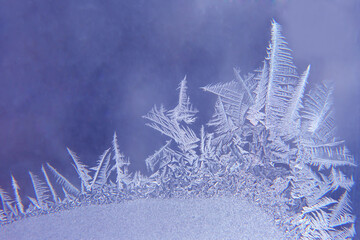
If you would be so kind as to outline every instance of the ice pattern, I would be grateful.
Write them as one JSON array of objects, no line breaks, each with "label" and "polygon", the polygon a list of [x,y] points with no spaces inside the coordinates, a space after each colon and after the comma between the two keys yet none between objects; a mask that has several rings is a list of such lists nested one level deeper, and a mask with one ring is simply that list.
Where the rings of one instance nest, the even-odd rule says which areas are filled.
[{"label": "ice pattern", "polygon": [[[281,25],[272,20],[271,38],[266,57],[260,67],[253,72],[243,75],[239,69],[234,68],[234,80],[223,83],[210,84],[201,89],[217,96],[213,117],[198,130],[191,129],[198,111],[191,103],[187,91],[187,76],[180,82],[178,104],[168,111],[164,106],[155,106],[143,117],[148,120],[147,125],[170,138],[162,147],[145,159],[149,174],[128,171],[130,162],[120,150],[115,132],[111,148],[105,150],[93,168],[84,164],[72,150],[68,150],[81,183],[79,187],[75,186],[49,163],[42,166],[42,177],[29,173],[34,188],[35,198],[29,196],[30,206],[24,206],[16,180],[12,175],[13,197],[0,188],[0,197],[2,205],[0,212],[0,224],[7,224],[23,218],[50,213],[81,206],[119,202],[133,199],[191,197],[210,197],[226,195],[238,196],[252,201],[271,214],[279,227],[292,239],[351,239],[355,234],[354,221],[349,194],[354,183],[350,169],[356,166],[354,158],[349,152],[344,142],[335,136],[335,125],[333,103],[333,85],[329,82],[320,83],[311,89],[307,88],[310,71],[310,65],[299,75],[292,59],[291,52],[281,31]],[[55,191],[59,189],[63,190],[60,194]]]}]

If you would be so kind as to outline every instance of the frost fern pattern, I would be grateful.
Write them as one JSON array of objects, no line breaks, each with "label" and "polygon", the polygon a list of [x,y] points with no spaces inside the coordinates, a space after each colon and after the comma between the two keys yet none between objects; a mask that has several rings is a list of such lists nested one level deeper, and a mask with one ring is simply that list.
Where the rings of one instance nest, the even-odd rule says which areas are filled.
[{"label": "frost fern pattern", "polygon": [[[79,187],[75,186],[51,165],[47,162],[41,169],[43,177],[28,172],[33,185],[35,197],[28,197],[30,204],[26,208],[19,193],[20,186],[12,175],[13,197],[0,188],[0,197],[2,205],[0,212],[0,223],[6,224],[22,218],[90,204],[101,204],[141,198],[159,198],[204,196],[209,197],[226,194],[243,197],[251,200],[273,214],[276,223],[293,239],[351,239],[355,234],[354,222],[349,195],[354,182],[348,170],[355,166],[354,158],[347,149],[344,142],[336,138],[332,97],[333,87],[331,83],[324,82],[309,90],[306,88],[310,72],[310,65],[300,75],[293,63],[291,52],[282,34],[280,25],[273,20],[270,41],[265,60],[260,68],[249,74],[242,75],[239,70],[234,68],[234,81],[209,85],[202,89],[217,96],[214,114],[207,124],[196,131],[191,128],[196,119],[197,110],[193,107],[187,94],[187,82],[186,77],[180,82],[178,104],[172,109],[168,110],[163,106],[155,106],[143,117],[149,121],[147,125],[170,138],[163,146],[145,160],[148,170],[146,175],[139,172],[129,172],[128,167],[130,162],[120,151],[115,133],[113,138],[112,147],[104,151],[95,166],[91,168],[82,162],[73,150],[68,150],[81,183]],[[62,194],[56,193],[61,188]]]}]

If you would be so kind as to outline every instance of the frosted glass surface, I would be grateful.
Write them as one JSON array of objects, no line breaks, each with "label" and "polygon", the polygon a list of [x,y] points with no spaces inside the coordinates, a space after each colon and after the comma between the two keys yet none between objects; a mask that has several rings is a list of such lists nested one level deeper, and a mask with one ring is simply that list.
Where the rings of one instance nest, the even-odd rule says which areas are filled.
[{"label": "frosted glass surface", "polygon": [[153,199],[139,200],[102,206],[90,206],[44,216],[29,218],[3,227],[0,232],[0,239],[34,240],[47,239],[125,239],[137,240],[148,239],[169,240],[182,239],[194,240],[199,239],[216,240],[220,239],[239,240],[278,240],[283,239],[283,235],[273,224],[270,216],[265,214],[258,208],[242,200],[231,198],[215,198],[213,199],[186,199],[158,200]]}]

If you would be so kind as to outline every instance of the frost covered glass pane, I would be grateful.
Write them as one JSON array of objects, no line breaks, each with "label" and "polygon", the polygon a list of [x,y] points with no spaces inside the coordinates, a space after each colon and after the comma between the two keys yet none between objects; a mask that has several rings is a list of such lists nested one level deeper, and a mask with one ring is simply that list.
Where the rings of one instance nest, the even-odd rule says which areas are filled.
[{"label": "frost covered glass pane", "polygon": [[[336,129],[336,84],[330,81],[314,80],[311,76],[314,66],[306,65],[298,69],[295,65],[296,59],[283,33],[282,26],[274,19],[269,22],[268,47],[263,51],[264,58],[258,62],[257,67],[246,73],[235,67],[223,75],[230,78],[222,82],[209,82],[199,90],[190,88],[197,79],[206,75],[191,76],[188,72],[180,72],[177,93],[174,85],[172,102],[163,104],[157,104],[142,112],[144,123],[154,132],[145,140],[153,147],[152,141],[163,141],[142,159],[143,169],[134,167],[137,160],[130,160],[123,148],[124,142],[131,142],[132,138],[126,131],[125,125],[114,133],[94,161],[81,157],[75,146],[67,148],[68,169],[58,169],[59,164],[49,159],[39,164],[39,172],[29,168],[27,186],[20,184],[24,177],[12,173],[8,186],[0,189],[0,238],[17,239],[26,235],[26,239],[51,238],[55,235],[65,238],[126,239],[347,239],[355,238],[356,218],[352,198],[356,180],[355,168],[357,164],[354,156],[346,142],[338,136]],[[92,1],[75,6],[80,11],[93,11],[103,17],[94,22],[92,17],[81,19],[90,22],[84,32],[76,32],[73,41],[86,42],[89,37],[101,40],[101,36],[92,32],[92,26],[100,31],[101,21],[109,20],[100,13],[98,3]],[[121,118],[129,117],[135,106],[144,106],[141,86],[136,86],[137,95],[125,103]],[[231,1],[211,5],[205,1],[195,1],[194,8],[215,13],[219,7],[232,11],[227,7],[240,5]],[[141,31],[123,27],[124,33],[117,35],[110,29],[108,34],[117,36],[125,42],[122,34],[136,38],[145,31],[140,20],[132,20]],[[144,1],[138,1],[139,6],[116,3],[111,3],[116,10],[127,6],[131,12],[150,6]],[[141,58],[135,58],[142,63],[126,67],[136,69],[135,79],[146,74],[139,67],[146,59],[145,53]],[[163,28],[176,27],[176,20],[173,25],[162,22],[147,31],[155,34]],[[180,49],[168,48],[174,54],[181,54],[181,50],[187,51],[185,41]],[[148,39],[141,44],[150,44],[155,50],[162,47]],[[89,64],[102,69],[94,54]],[[123,52],[122,57],[131,62],[134,56]],[[203,42],[205,48],[211,48],[211,38]],[[103,104],[104,110],[96,113],[106,115],[110,110]],[[144,147],[134,143],[133,150],[140,151]],[[126,89],[129,83],[124,81],[118,85]],[[202,103],[199,96],[213,100]],[[86,54],[87,50],[78,48],[79,54]],[[78,83],[81,89],[86,89],[86,83]],[[158,11],[170,18],[169,11]],[[207,119],[202,111],[212,112]],[[166,10],[181,5],[168,5]],[[97,87],[102,88],[102,83],[97,81]],[[116,52],[117,46],[108,46]],[[96,73],[98,79],[106,78]],[[152,22],[144,16],[145,22]],[[125,41],[131,46],[132,40]],[[168,37],[168,41],[178,41]],[[196,36],[197,32],[187,33]],[[103,54],[111,55],[111,51]],[[194,16],[194,22],[199,23]]]}]

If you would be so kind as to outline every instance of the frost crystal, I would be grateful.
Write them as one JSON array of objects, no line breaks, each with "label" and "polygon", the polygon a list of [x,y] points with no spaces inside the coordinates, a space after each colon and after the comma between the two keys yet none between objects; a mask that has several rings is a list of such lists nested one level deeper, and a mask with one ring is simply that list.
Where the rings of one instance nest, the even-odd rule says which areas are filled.
[{"label": "frost crystal", "polygon": [[[310,69],[310,65],[300,76],[293,63],[290,49],[281,33],[281,26],[273,20],[271,34],[271,38],[266,57],[261,67],[243,77],[238,69],[234,69],[235,80],[206,86],[202,89],[216,95],[215,113],[206,126],[202,126],[198,136],[190,126],[196,119],[197,110],[193,107],[187,94],[186,77],[180,83],[178,104],[171,110],[155,106],[144,118],[149,121],[147,125],[170,138],[163,146],[145,160],[149,172],[148,176],[138,172],[132,173],[128,171],[129,162],[120,151],[115,133],[111,147],[103,153],[94,167],[90,167],[83,163],[74,152],[68,149],[81,182],[81,188],[76,187],[48,163],[42,167],[43,178],[30,172],[31,180],[34,188],[35,198],[28,197],[31,203],[26,209],[19,194],[20,188],[12,175],[12,183],[15,201],[0,187],[1,208],[0,213],[0,223],[5,224],[30,216],[44,214],[83,205],[118,202],[131,199],[205,196],[209,197],[228,194],[242,197],[251,200],[273,215],[279,227],[283,229],[291,239],[351,239],[355,234],[354,222],[349,195],[354,182],[346,169],[355,166],[355,161],[343,142],[335,138],[334,116],[332,100],[333,86],[328,83],[322,83],[310,90],[306,89]],[[63,189],[63,194],[56,193],[56,188]]]}]

